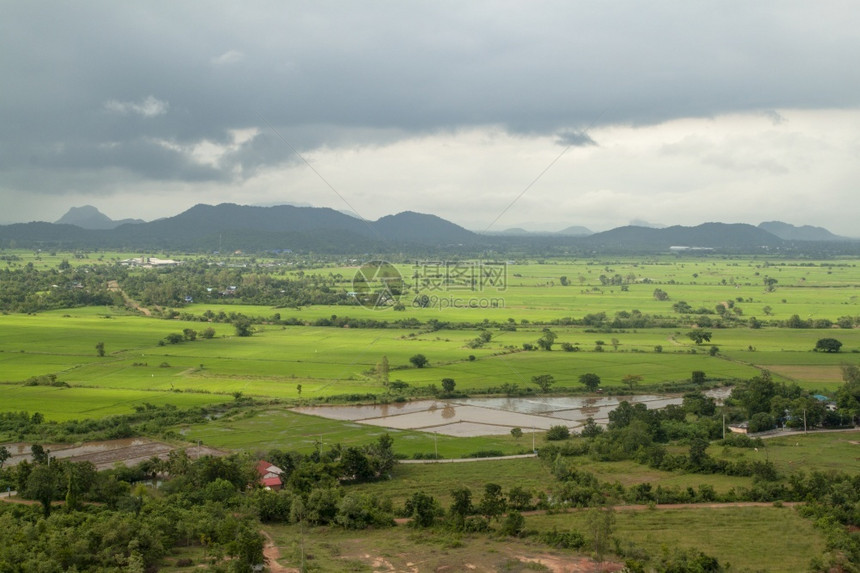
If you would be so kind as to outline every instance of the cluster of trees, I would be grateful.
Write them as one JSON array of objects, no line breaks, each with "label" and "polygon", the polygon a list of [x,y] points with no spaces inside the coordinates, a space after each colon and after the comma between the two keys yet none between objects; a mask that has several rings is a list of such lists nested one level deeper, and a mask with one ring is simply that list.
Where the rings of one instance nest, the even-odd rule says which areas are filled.
[{"label": "cluster of trees", "polygon": [[[32,461],[22,461],[13,467],[2,467],[10,452],[0,450],[0,484],[40,503],[37,507],[0,503],[0,526],[4,527],[4,542],[0,551],[0,568],[14,570],[72,570],[141,571],[153,569],[172,547],[195,545],[204,547],[211,571],[250,571],[263,561],[263,542],[257,520],[293,522],[354,528],[394,525],[392,502],[347,492],[345,484],[388,477],[395,463],[392,439],[386,433],[372,444],[361,448],[336,446],[308,455],[291,452],[270,451],[268,461],[284,468],[282,492],[261,489],[254,459],[246,454],[223,457],[204,456],[193,460],[184,449],[171,452],[167,459],[151,458],[132,468],[119,468],[98,472],[90,462],[76,463],[58,460],[38,444],[31,447]],[[162,481],[158,490],[150,485]]]},{"label": "cluster of trees", "polygon": [[[4,468],[0,474],[4,482],[12,482],[23,497],[39,501],[39,507],[0,503],[0,524],[4,531],[4,541],[0,555],[0,568],[12,570],[61,570],[142,571],[153,569],[173,546],[203,545],[212,571],[251,571],[254,566],[263,562],[263,540],[256,525],[256,515],[242,494],[254,480],[253,463],[246,457],[216,458],[208,457],[192,460],[182,451],[172,452],[168,460],[151,459],[133,468],[119,468],[98,472],[91,463],[60,461],[35,444],[32,449],[33,462],[23,461],[13,468]],[[144,485],[143,480],[157,476],[167,479],[159,490]],[[63,505],[52,505],[57,501],[64,501]]]},{"label": "cluster of trees", "polygon": [[[540,454],[550,456],[565,452],[571,455],[588,455],[597,460],[606,461],[632,459],[659,469],[747,476],[751,475],[767,480],[777,479],[772,464],[757,461],[714,459],[706,453],[710,441],[720,439],[724,433],[723,415],[729,423],[749,419],[750,431],[763,431],[782,424],[794,428],[838,427],[851,422],[850,418],[860,412],[860,368],[845,368],[856,382],[846,384],[839,397],[846,409],[832,413],[816,398],[796,385],[775,383],[767,373],[736,386],[722,411],[717,412],[715,401],[700,392],[692,392],[685,395],[681,406],[672,405],[660,410],[650,410],[643,404],[632,405],[625,401],[609,414],[609,423],[605,429],[588,419],[580,434],[587,440],[542,449]],[[670,442],[679,440],[688,447],[687,453],[673,453],[665,446]],[[565,439],[563,435],[554,435],[555,439]]]},{"label": "cluster of trees", "polygon": [[858,411],[851,408],[832,411],[827,409],[825,404],[807,391],[794,384],[783,384],[774,382],[767,371],[763,371],[761,375],[735,387],[727,402],[728,406],[737,408],[749,422],[749,432],[757,432],[769,430],[781,426],[798,429],[822,427],[838,427],[852,422]]},{"label": "cluster of trees", "polygon": [[[651,556],[614,535],[614,514],[611,504],[628,501],[640,503],[644,492],[650,492],[650,483],[627,489],[617,484],[601,483],[593,474],[576,468],[576,464],[563,456],[541,456],[551,464],[555,482],[549,485],[546,492],[515,486],[506,491],[497,483],[485,483],[479,497],[467,487],[452,489],[450,505],[445,509],[433,496],[421,491],[413,492],[399,513],[408,518],[411,526],[418,529],[434,528],[445,531],[473,533],[489,533],[533,539],[540,543],[561,549],[588,550],[600,561],[607,552],[612,551],[619,556],[636,555],[626,559],[625,564],[629,571],[655,571],[680,573],[723,570],[716,559],[697,552],[673,551]],[[557,528],[541,531],[527,528],[523,512],[534,510],[558,510],[567,507],[588,508],[585,528],[581,531],[572,528],[561,531]],[[701,486],[693,498],[713,501],[716,495],[710,486]]]},{"label": "cluster of trees", "polygon": [[31,262],[23,267],[12,269],[8,268],[0,269],[0,311],[29,313],[45,310],[89,306],[122,305],[122,298],[118,293],[110,292],[107,288],[108,281],[117,277],[119,272],[107,265],[90,265],[72,268],[37,270]]},{"label": "cluster of trees", "polygon": [[187,296],[198,302],[237,303],[270,306],[292,306],[355,304],[355,300],[349,296],[343,285],[344,277],[339,274],[306,273],[300,272],[286,276],[284,268],[262,268],[255,265],[245,266],[225,266],[213,265],[206,261],[189,261],[181,266],[130,273],[120,281],[120,285],[128,295],[147,306],[183,307]]}]

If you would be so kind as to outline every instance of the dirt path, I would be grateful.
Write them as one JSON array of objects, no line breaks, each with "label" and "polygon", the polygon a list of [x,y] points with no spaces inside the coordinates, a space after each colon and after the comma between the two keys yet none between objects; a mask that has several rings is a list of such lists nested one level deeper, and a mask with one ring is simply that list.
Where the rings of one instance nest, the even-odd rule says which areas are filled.
[{"label": "dirt path", "polygon": [[280,557],[280,550],[277,545],[275,545],[270,535],[267,531],[263,530],[261,532],[265,539],[265,542],[263,552],[269,573],[300,573],[299,569],[295,568],[288,568],[283,566],[277,561]]},{"label": "dirt path", "polygon": [[107,285],[108,291],[117,292],[122,296],[124,301],[127,306],[147,316],[151,316],[151,311],[147,308],[142,306],[136,301],[130,298],[119,286],[117,280],[110,280]]}]

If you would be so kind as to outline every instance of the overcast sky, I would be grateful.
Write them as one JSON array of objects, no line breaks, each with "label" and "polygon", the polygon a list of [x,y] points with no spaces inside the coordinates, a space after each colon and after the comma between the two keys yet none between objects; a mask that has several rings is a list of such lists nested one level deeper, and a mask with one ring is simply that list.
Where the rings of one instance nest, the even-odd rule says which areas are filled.
[{"label": "overcast sky", "polygon": [[555,230],[578,224],[596,231],[636,222],[693,225],[710,221],[757,223],[773,220],[823,226],[841,235],[860,236],[855,224],[860,208],[860,49],[860,4],[854,1],[586,2],[385,1],[133,2],[60,2],[4,1],[0,33],[0,223],[58,219],[69,207],[92,204],[113,219],[170,217],[198,203],[307,204],[354,211],[369,219],[407,210],[436,214],[474,230],[518,228]]}]

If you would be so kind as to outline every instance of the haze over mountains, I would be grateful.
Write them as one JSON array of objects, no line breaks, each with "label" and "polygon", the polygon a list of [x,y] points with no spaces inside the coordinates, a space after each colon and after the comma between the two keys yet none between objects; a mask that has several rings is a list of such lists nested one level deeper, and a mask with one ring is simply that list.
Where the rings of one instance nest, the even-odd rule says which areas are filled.
[{"label": "haze over mountains", "polygon": [[840,237],[821,227],[796,226],[774,220],[755,226],[744,224],[708,223],[691,227],[675,226],[661,228],[630,225],[598,233],[575,225],[554,233],[535,233],[516,228],[497,233],[478,234],[437,216],[409,211],[383,217],[375,221],[366,221],[333,209],[287,205],[264,207],[225,203],[218,206],[199,204],[175,216],[148,222],[137,220],[114,221],[92,206],[73,208],[55,223],[38,222],[0,226],[0,246],[62,246],[78,248],[151,248],[208,251],[233,250],[312,250],[323,252],[397,251],[403,248],[423,248],[442,249],[454,247],[510,250],[519,245],[532,252],[542,249],[579,249],[591,251],[657,252],[679,247],[742,251],[766,249],[807,249],[821,245],[839,245],[840,251],[860,248],[860,241]]},{"label": "haze over mountains", "polygon": [[141,219],[124,219],[115,221],[99,211],[96,207],[89,205],[78,207],[73,207],[55,223],[58,224],[68,224],[91,230],[101,230],[112,229],[127,223],[141,223],[146,222]]}]

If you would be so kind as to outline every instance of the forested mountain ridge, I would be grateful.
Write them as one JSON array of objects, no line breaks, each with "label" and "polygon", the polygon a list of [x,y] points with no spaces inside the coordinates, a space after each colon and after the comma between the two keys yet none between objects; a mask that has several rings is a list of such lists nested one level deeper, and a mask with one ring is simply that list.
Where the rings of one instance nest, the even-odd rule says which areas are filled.
[{"label": "forested mountain ridge", "polygon": [[[782,223],[763,223],[757,227],[747,224],[707,223],[699,225],[658,228],[631,225],[585,236],[558,234],[489,235],[475,233],[437,216],[408,211],[382,217],[375,221],[360,219],[333,209],[286,205],[263,207],[225,203],[217,205],[199,204],[177,215],[149,222],[114,222],[93,208],[84,210],[83,215],[93,215],[88,228],[70,224],[37,222],[0,226],[0,247],[103,249],[166,249],[204,252],[221,251],[312,251],[344,254],[439,250],[455,248],[475,253],[496,252],[550,253],[559,252],[664,252],[673,247],[681,247],[742,252],[814,250],[818,253],[853,254],[860,242],[839,237],[822,228],[793,226]],[[76,220],[68,214],[59,221]],[[113,226],[117,227],[94,229],[94,225]]]}]

